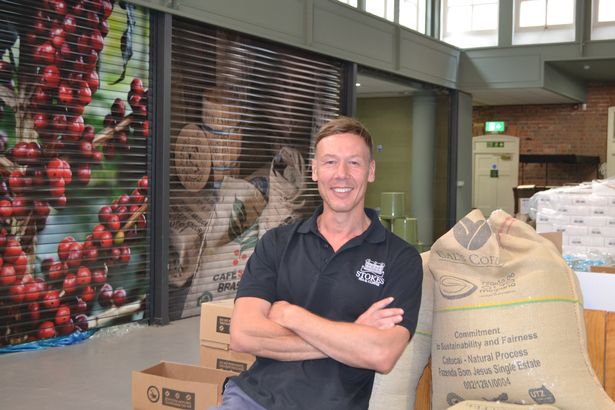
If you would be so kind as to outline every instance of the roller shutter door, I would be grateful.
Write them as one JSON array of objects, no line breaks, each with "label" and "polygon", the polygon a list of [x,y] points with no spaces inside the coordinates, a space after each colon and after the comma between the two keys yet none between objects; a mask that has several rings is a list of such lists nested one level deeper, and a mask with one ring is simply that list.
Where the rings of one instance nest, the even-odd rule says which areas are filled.
[{"label": "roller shutter door", "polygon": [[339,115],[342,74],[341,63],[324,57],[183,19],[174,17],[172,35],[172,90],[169,277],[170,289],[170,317],[174,319],[199,314],[199,304],[204,301],[233,297],[246,262],[258,238],[269,228],[292,222],[309,214],[321,202],[310,174],[312,133],[327,119]]},{"label": "roller shutter door", "polygon": [[77,330],[142,319],[148,286],[147,183],[148,143],[149,11],[125,3],[106,0],[6,0],[0,2],[0,263],[0,348],[55,336],[76,335]]}]

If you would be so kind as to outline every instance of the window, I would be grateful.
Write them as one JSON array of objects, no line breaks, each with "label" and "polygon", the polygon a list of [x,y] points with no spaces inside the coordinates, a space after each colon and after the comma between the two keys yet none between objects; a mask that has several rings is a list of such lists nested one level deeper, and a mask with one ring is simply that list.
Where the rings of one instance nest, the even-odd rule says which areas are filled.
[{"label": "window", "polygon": [[598,6],[597,7],[597,21],[600,23],[615,22],[615,2],[610,1],[606,1],[594,0],[594,7]]},{"label": "window", "polygon": [[591,38],[592,40],[611,39],[615,38],[615,2],[612,0],[594,0],[592,6],[592,27]]},{"label": "window", "polygon": [[385,18],[390,21],[395,21],[395,0],[365,0],[365,11],[372,14]]},{"label": "window", "polygon": [[523,28],[534,27],[546,28],[561,25],[572,25],[574,22],[574,0],[520,0],[518,9],[519,11],[518,15],[519,27]]},{"label": "window", "polygon": [[513,44],[529,44],[542,43],[565,42],[574,41],[575,37],[574,27],[575,19],[575,0],[515,0],[515,20],[513,38]]},{"label": "window", "polygon": [[490,46],[497,46],[497,37],[499,0],[443,0],[442,27],[442,40],[463,48]]},{"label": "window", "polygon": [[[399,24],[403,26],[420,32],[424,34],[426,30],[426,5],[428,0],[364,0],[360,2],[357,0],[336,0],[359,9],[366,12]],[[396,15],[396,3],[399,3],[398,15]]]},{"label": "window", "polygon": [[349,5],[355,7],[357,7],[357,1],[359,0],[338,0],[338,1]]},{"label": "window", "polygon": [[425,33],[426,7],[426,0],[400,0],[399,9],[399,24],[419,32]]}]

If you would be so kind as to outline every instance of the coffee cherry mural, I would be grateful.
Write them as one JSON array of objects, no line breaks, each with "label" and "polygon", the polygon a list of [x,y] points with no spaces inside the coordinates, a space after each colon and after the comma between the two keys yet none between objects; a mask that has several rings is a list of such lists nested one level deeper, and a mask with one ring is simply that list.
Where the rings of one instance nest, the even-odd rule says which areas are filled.
[{"label": "coffee cherry mural", "polygon": [[0,23],[0,346],[16,344],[70,334],[122,320],[137,319],[143,311],[147,279],[145,270],[148,212],[147,142],[149,137],[147,75],[148,15],[133,5],[109,0],[30,0],[8,4]]}]

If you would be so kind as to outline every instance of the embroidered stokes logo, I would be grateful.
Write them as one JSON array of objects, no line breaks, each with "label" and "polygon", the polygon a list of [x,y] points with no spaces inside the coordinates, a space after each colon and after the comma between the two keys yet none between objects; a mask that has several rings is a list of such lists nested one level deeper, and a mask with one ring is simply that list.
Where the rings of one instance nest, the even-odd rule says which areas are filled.
[{"label": "embroidered stokes logo", "polygon": [[360,280],[367,283],[377,286],[384,284],[384,270],[385,264],[383,261],[382,263],[374,261],[370,259],[366,259],[360,270],[356,272],[356,277]]}]

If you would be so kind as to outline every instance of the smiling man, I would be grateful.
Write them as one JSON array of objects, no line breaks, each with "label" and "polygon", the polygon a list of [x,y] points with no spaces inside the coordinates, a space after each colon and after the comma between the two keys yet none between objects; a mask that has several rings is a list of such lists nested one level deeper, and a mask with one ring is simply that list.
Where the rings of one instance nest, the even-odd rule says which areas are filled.
[{"label": "smiling man", "polygon": [[342,117],[326,123],[316,136],[315,157],[312,163],[312,178],[317,184],[323,203],[309,219],[268,231],[258,243],[240,282],[231,323],[231,350],[256,354],[257,360],[251,368],[228,382],[220,409],[317,409],[322,410],[367,409],[375,372],[387,373],[392,369],[415,331],[421,295],[422,271],[421,259],[416,250],[383,228],[374,211],[364,208],[367,184],[374,181],[376,168],[372,152],[372,137],[363,125],[354,119]]}]

